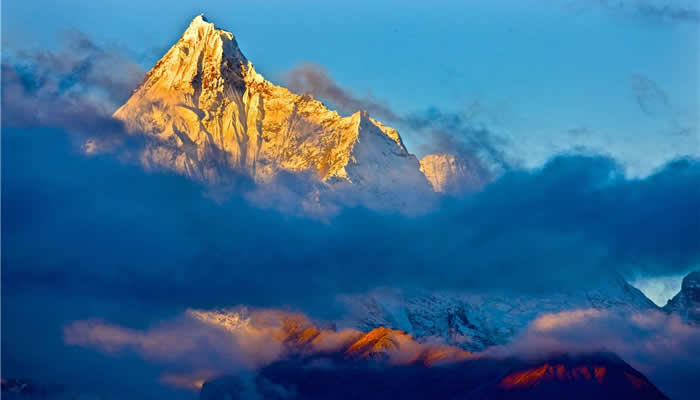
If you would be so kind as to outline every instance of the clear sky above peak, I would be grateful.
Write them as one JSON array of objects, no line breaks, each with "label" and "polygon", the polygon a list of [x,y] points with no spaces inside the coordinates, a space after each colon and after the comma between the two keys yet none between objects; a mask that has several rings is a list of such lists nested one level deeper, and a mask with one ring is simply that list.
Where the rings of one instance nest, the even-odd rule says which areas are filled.
[{"label": "clear sky above peak", "polygon": [[[401,113],[419,112],[432,107],[453,112],[469,112],[475,121],[507,139],[506,151],[527,166],[538,166],[555,153],[584,148],[612,155],[626,165],[631,175],[644,175],[673,157],[699,154],[700,26],[696,2],[681,0],[666,2],[643,0],[613,2],[574,0],[563,2],[540,0],[524,2],[515,0],[483,1],[357,1],[345,3],[321,1],[276,1],[256,2],[204,1],[193,3],[156,0],[148,2],[106,0],[98,3],[82,0],[59,3],[41,0],[29,2],[2,2],[3,45],[48,48],[58,47],[62,32],[78,29],[96,42],[124,49],[147,69],[176,41],[194,17],[203,14],[218,27],[234,33],[243,52],[268,79],[284,84],[285,72],[302,62],[322,64],[341,85],[357,94],[386,102]],[[422,138],[406,129],[401,130],[408,148],[420,155]],[[26,21],[38,22],[31,27]]]}]

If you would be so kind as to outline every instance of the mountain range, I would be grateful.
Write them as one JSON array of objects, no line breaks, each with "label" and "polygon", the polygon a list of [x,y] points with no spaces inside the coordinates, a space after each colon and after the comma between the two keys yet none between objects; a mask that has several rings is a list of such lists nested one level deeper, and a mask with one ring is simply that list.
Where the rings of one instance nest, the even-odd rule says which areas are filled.
[{"label": "mountain range", "polygon": [[[211,183],[225,182],[232,173],[245,173],[257,182],[271,182],[284,173],[310,174],[318,183],[332,188],[341,184],[389,198],[398,189],[425,192],[449,193],[478,188],[479,180],[473,165],[453,154],[428,154],[420,160],[408,151],[398,131],[371,117],[365,110],[343,117],[308,94],[296,94],[265,79],[240,50],[234,36],[197,15],[175,45],[157,62],[126,102],[113,115],[124,123],[130,132],[151,138],[139,157],[146,167],[170,169],[196,180]],[[370,388],[387,378],[383,371],[355,370],[362,360],[379,358],[396,345],[396,331],[425,344],[437,338],[467,353],[508,343],[539,315],[575,309],[614,310],[618,312],[642,312],[660,309],[643,294],[620,277],[613,276],[594,289],[562,291],[547,296],[415,291],[411,293],[387,290],[343,298],[349,314],[339,322],[369,333],[346,349],[344,357],[330,356],[332,364],[341,361],[340,370],[366,379]],[[495,367],[478,365],[489,371],[487,383],[476,385],[463,373],[463,364],[443,373],[467,381],[461,389],[477,398],[499,397],[508,384],[526,399],[555,393],[554,389],[568,381],[571,397],[612,397],[663,398],[662,394],[637,372],[614,356],[596,355],[583,361],[564,357],[544,360],[538,365],[509,361]],[[312,383],[321,377],[330,381],[346,379],[340,376],[327,376],[315,365],[325,362],[314,357],[277,363],[260,372],[263,377],[288,392],[292,375],[296,381],[297,398],[342,398],[343,394]],[[700,273],[692,273],[684,279],[681,290],[662,310],[679,315],[689,323],[700,323]],[[207,383],[202,392],[202,399],[224,398],[233,384],[230,380]],[[609,382],[617,382],[608,391],[596,376],[596,363],[604,363],[611,372]],[[415,390],[424,390],[436,376],[424,372]],[[294,337],[301,342],[314,339],[320,332],[312,329]],[[348,393],[347,398],[356,398],[363,393],[360,389]],[[405,388],[395,388],[391,395],[400,395]],[[416,376],[415,370],[406,370],[410,377]]]},{"label": "mountain range", "polygon": [[[476,166],[454,155],[445,153],[429,154],[419,160],[407,150],[398,131],[376,120],[363,110],[344,117],[307,94],[296,94],[265,79],[242,53],[233,34],[217,28],[201,14],[193,19],[181,37],[155,65],[125,103],[114,113],[114,117],[123,121],[130,131],[151,137],[140,158],[148,166],[168,168],[195,179],[214,183],[224,181],[230,172],[243,172],[259,182],[266,182],[285,172],[310,174],[326,185],[348,185],[390,198],[396,190],[450,192],[474,189],[479,185]],[[612,276],[594,290],[566,292],[551,297],[482,295],[454,293],[379,293],[346,299],[351,315],[346,322],[363,329],[386,326],[404,330],[418,337],[438,336],[474,352],[492,345],[505,343],[539,313],[579,308],[625,308],[639,311],[659,308],[638,290],[617,276]],[[686,313],[691,319],[698,316],[689,304],[697,304],[695,278],[688,276],[683,285],[684,291],[665,307],[668,312]]]}]

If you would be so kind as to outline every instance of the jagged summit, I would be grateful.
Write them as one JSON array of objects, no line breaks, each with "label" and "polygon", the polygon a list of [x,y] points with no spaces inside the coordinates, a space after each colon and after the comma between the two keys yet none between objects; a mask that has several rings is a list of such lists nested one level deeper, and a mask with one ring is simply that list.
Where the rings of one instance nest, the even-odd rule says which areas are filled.
[{"label": "jagged summit", "polygon": [[203,42],[205,46],[210,39],[218,37],[222,44],[222,48],[211,48],[214,52],[221,50],[227,56],[231,56],[242,62],[248,62],[240,51],[234,36],[231,32],[216,28],[214,24],[208,21],[203,14],[194,18],[183,34],[181,39],[191,44],[196,44],[199,42]]},{"label": "jagged summit", "polygon": [[229,170],[245,171],[258,181],[269,181],[281,171],[310,172],[324,182],[348,182],[380,192],[396,185],[422,190],[431,188],[421,172],[417,158],[408,152],[398,132],[360,111],[344,118],[307,94],[295,94],[264,79],[241,52],[232,33],[219,29],[200,15],[194,18],[180,39],[147,74],[145,79],[124,105],[115,112],[115,118],[123,120],[131,131],[144,133],[158,139],[143,152],[141,159],[145,165],[169,168],[196,179],[211,182],[221,181]]},{"label": "jagged summit", "polygon": [[191,24],[194,23],[209,23],[208,19],[206,18],[204,14],[199,14],[192,20]]},{"label": "jagged summit", "polygon": [[[179,40],[155,65],[147,74],[143,82],[124,106],[117,110],[115,116],[120,117],[137,102],[177,94],[189,95],[185,100],[186,105],[191,104],[198,107],[200,101],[215,100],[199,97],[227,86],[242,88],[244,75],[249,67],[247,60],[240,50],[232,33],[217,28],[201,15],[194,18]],[[201,104],[205,107],[211,104]]]}]

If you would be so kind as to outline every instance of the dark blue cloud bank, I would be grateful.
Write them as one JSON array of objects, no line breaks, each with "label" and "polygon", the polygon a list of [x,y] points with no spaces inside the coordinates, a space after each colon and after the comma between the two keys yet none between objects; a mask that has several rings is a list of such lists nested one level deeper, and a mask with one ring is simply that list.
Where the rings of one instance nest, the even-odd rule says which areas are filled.
[{"label": "dark blue cloud bank", "polygon": [[[678,158],[643,179],[629,179],[615,159],[593,154],[563,154],[536,170],[508,169],[477,193],[441,199],[418,216],[374,210],[327,195],[334,212],[323,218],[301,212],[296,205],[316,185],[304,176],[288,175],[269,185],[259,185],[233,172],[230,187],[214,189],[163,171],[145,171],[133,160],[130,150],[142,145],[139,138],[125,139],[122,127],[71,81],[57,87],[55,76],[37,73],[35,69],[3,65],[2,108],[2,364],[4,376],[30,376],[41,381],[62,382],[100,392],[142,397],[190,396],[158,385],[159,368],[139,362],[136,355],[127,353],[108,363],[102,355],[62,344],[62,326],[72,321],[97,317],[134,328],[179,314],[187,307],[207,308],[237,304],[300,309],[322,318],[338,312],[333,300],[340,293],[358,293],[381,287],[548,293],[555,290],[592,286],[613,272],[629,276],[660,276],[684,273],[698,265],[700,252],[700,161]],[[79,149],[88,135],[113,144],[111,153],[86,156]]]},{"label": "dark blue cloud bank", "polygon": [[[645,179],[627,180],[614,160],[597,156],[559,156],[537,171],[510,171],[480,192],[469,197],[446,199],[437,210],[412,217],[357,208],[344,209],[327,221],[257,207],[241,195],[233,194],[223,200],[206,196],[207,188],[181,177],[159,172],[144,173],[138,166],[117,161],[110,156],[85,157],[74,150],[61,132],[44,129],[24,130],[6,128],[3,133],[3,243],[4,281],[16,285],[40,285],[120,296],[124,294],[185,305],[202,306],[241,302],[294,304],[342,292],[362,291],[379,286],[419,287],[439,289],[506,289],[531,291],[586,286],[609,273],[664,275],[684,273],[697,264],[700,253],[700,222],[697,205],[700,200],[700,166],[696,160],[676,160]],[[259,190],[250,182],[242,183],[239,191]],[[286,197],[271,200],[294,201]]]}]

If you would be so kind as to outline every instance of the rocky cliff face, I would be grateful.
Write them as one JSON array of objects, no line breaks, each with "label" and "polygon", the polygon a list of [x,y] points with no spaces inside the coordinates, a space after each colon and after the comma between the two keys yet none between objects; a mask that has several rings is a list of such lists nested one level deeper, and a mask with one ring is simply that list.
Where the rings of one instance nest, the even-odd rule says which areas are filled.
[{"label": "rocky cliff face", "polygon": [[408,152],[397,131],[373,119],[364,111],[345,117],[341,116],[310,96],[295,94],[266,80],[241,53],[233,34],[216,28],[202,16],[198,16],[191,23],[180,39],[153,68],[125,104],[115,112],[114,116],[125,122],[129,130],[144,133],[156,139],[141,155],[144,165],[169,168],[196,179],[211,182],[221,182],[231,170],[246,172],[260,182],[269,181],[281,171],[307,172],[328,183],[345,182],[372,187],[409,186],[413,188],[429,188],[428,182],[420,171],[418,159]]},{"label": "rocky cliff face", "polygon": [[665,312],[676,314],[688,322],[696,324],[700,324],[700,271],[695,271],[687,275],[682,282],[681,291],[671,299],[667,303],[663,308]]}]

